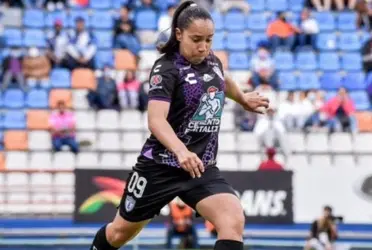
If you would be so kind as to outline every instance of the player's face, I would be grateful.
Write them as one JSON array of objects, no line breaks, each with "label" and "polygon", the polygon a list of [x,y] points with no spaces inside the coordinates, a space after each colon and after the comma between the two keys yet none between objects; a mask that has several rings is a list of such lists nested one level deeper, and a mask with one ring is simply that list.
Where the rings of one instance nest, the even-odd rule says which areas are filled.
[{"label": "player's face", "polygon": [[198,64],[202,62],[209,54],[212,43],[212,39],[214,34],[214,23],[210,20],[197,19],[192,22],[187,29],[182,31],[178,29],[176,31],[177,40],[180,42],[180,50],[182,55],[189,61],[193,64]]}]

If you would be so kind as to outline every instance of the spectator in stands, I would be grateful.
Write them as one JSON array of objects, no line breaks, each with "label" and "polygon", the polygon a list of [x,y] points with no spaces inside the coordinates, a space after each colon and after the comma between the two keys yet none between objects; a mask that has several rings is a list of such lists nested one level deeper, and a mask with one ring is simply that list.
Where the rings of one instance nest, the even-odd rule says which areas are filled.
[{"label": "spectator in stands", "polygon": [[2,22],[3,14],[1,10],[1,6],[0,9],[0,48],[4,48],[6,44],[5,38],[4,35],[4,27]]},{"label": "spectator in stands", "polygon": [[12,82],[15,79],[18,85],[24,90],[26,90],[26,86],[22,69],[22,62],[23,58],[21,49],[17,47],[13,47],[10,52],[9,56],[4,59],[3,64],[3,74],[2,89],[5,90]]},{"label": "spectator in stands", "polygon": [[182,246],[182,249],[198,249],[198,240],[197,233],[192,221],[193,217],[193,210],[188,206],[178,197],[170,203],[170,207],[171,223],[170,227],[168,228],[167,237],[167,241],[166,245],[167,249],[172,249],[172,238],[175,236],[181,236],[182,238],[181,242],[185,243],[185,246]]},{"label": "spectator in stands", "polygon": [[148,94],[150,86],[149,82],[147,81],[146,81],[141,84],[139,92],[139,101],[138,110],[141,112],[145,112],[147,110],[148,100]]},{"label": "spectator in stands", "polygon": [[257,120],[257,115],[251,112],[247,112],[239,105],[235,105],[234,107],[235,125],[238,129],[239,127],[241,131],[246,131],[248,132],[253,131],[254,128]]},{"label": "spectator in stands", "polygon": [[370,31],[372,26],[372,3],[371,1],[361,0],[359,1],[357,1],[357,3],[355,7],[355,11],[357,12],[358,16],[357,23],[359,28],[362,28],[362,26],[365,30]]},{"label": "spectator in stands", "polygon": [[48,79],[51,67],[50,62],[46,56],[42,54],[37,47],[30,48],[27,56],[23,60],[23,72],[26,79],[27,86],[32,88],[38,85],[42,86],[46,89],[49,85]]},{"label": "spectator in stands", "polygon": [[133,53],[137,58],[141,49],[141,45],[139,40],[135,33],[134,33],[132,24],[129,22],[126,23],[122,23],[120,27],[121,31],[115,38],[114,44],[114,48],[121,49],[127,49]]},{"label": "spectator in stands", "polygon": [[254,87],[256,87],[262,84],[267,84],[271,86],[272,88],[277,89],[278,85],[278,81],[276,72],[275,71],[275,63],[268,49],[264,47],[260,47],[257,51],[253,56],[251,62],[251,66],[253,74],[251,81]]},{"label": "spectator in stands", "polygon": [[158,43],[163,43],[165,44],[168,40],[171,34],[171,24],[172,20],[176,7],[176,5],[170,5],[169,4],[167,13],[161,15],[158,22],[158,26],[159,36],[157,44],[158,46]]},{"label": "spectator in stands", "polygon": [[355,105],[352,99],[348,95],[346,88],[341,87],[339,90],[337,95],[329,100],[320,110],[325,113],[327,117],[328,121],[328,126],[331,133],[333,132],[342,130],[342,131],[346,132],[346,131],[354,133],[357,132],[357,122],[355,116],[354,117],[355,111]]},{"label": "spectator in stands", "polygon": [[299,35],[299,45],[302,46],[310,46],[315,49],[316,47],[316,41],[317,35],[319,32],[319,26],[317,21],[313,16],[312,18],[311,13],[309,9],[306,8],[302,11],[301,16],[301,32]]},{"label": "spectator in stands", "polygon": [[137,79],[134,71],[128,71],[125,75],[123,82],[118,85],[119,98],[120,106],[125,109],[127,108],[134,109],[138,108],[139,104],[138,102],[139,100],[139,95],[140,83]]},{"label": "spectator in stands", "polygon": [[97,109],[117,109],[118,107],[117,102],[118,104],[118,94],[116,84],[112,76],[113,69],[106,65],[103,71],[103,76],[99,78],[96,90],[90,90],[87,96],[90,107]]},{"label": "spectator in stands", "polygon": [[300,30],[296,27],[288,22],[287,22],[286,18],[286,14],[283,12],[279,12],[277,17],[274,21],[269,24],[266,32],[273,50],[274,50],[280,46],[281,46],[285,47],[289,49],[292,49],[295,41],[296,35],[296,33],[300,33]]},{"label": "spectator in stands", "polygon": [[306,122],[312,115],[315,111],[315,108],[309,97],[309,91],[301,91],[299,94],[299,99],[297,103],[296,104],[296,109],[297,109],[295,114],[296,118],[296,128],[300,129],[304,128]]},{"label": "spectator in stands", "polygon": [[320,91],[315,92],[317,93],[311,92],[308,94],[308,98],[311,102],[313,106],[314,111],[306,121],[303,127],[304,131],[308,131],[310,129],[315,130],[319,130],[327,125],[327,118],[325,113],[321,111],[321,109],[324,105],[325,101],[325,99],[323,91],[318,90]]},{"label": "spectator in stands", "polygon": [[296,116],[297,110],[297,104],[295,101],[295,94],[293,91],[289,91],[287,95],[287,99],[286,100],[281,102],[278,107],[278,111],[277,115],[278,119],[282,122],[287,130],[290,131],[294,130],[297,126]]},{"label": "spectator in stands", "polygon": [[272,106],[276,106],[277,104],[277,93],[273,88],[273,87],[268,84],[264,83],[260,84],[262,85],[257,86],[254,90],[258,92],[262,95],[266,97],[270,100],[270,105]]},{"label": "spectator in stands", "polygon": [[41,9],[43,7],[44,3],[45,0],[23,0],[23,1],[25,8],[37,8]]},{"label": "spectator in stands", "polygon": [[267,148],[265,154],[266,152],[267,159],[262,162],[261,163],[259,166],[259,170],[284,170],[283,166],[275,160],[276,151],[275,148]]},{"label": "spectator in stands", "polygon": [[48,11],[53,11],[57,9],[57,10],[61,10],[65,8],[67,4],[67,0],[45,0],[44,5],[44,7],[46,7]]},{"label": "spectator in stands", "polygon": [[[115,38],[119,35],[123,33],[135,33],[135,28],[134,23],[130,18],[130,10],[128,6],[124,5],[120,8],[120,11],[119,18],[115,20],[114,28],[115,34]],[[125,26],[123,25],[127,24],[130,26]],[[130,27],[130,31],[128,31],[128,27]]]},{"label": "spectator in stands", "polygon": [[76,68],[87,68],[94,69],[94,57],[96,53],[97,49],[93,36],[85,28],[85,20],[81,17],[76,17],[76,29],[70,38],[69,43],[67,47],[67,64],[68,68],[72,70]]},{"label": "spectator in stands", "polygon": [[54,31],[51,32],[47,40],[48,47],[47,51],[47,55],[49,58],[53,66],[57,67],[60,66],[66,66],[67,62],[65,62],[66,54],[66,49],[69,43],[69,38],[67,34],[63,31],[63,25],[62,21],[58,19],[58,20],[55,21],[54,26]]},{"label": "spectator in stands", "polygon": [[53,112],[50,117],[49,123],[52,136],[52,142],[53,148],[55,152],[61,151],[63,146],[68,146],[72,152],[77,153],[79,152],[79,146],[76,140],[75,135],[76,123],[74,114],[66,109],[65,103],[62,101],[57,102],[57,111]]},{"label": "spectator in stands", "polygon": [[158,9],[156,5],[154,4],[153,0],[141,0],[141,4],[137,9],[136,7],[136,11],[139,11],[145,9],[152,9],[150,10],[158,11]]},{"label": "spectator in stands", "polygon": [[[354,10],[356,6],[357,0],[334,0],[334,3],[338,11],[344,11],[345,9],[345,7],[349,9],[347,10]],[[346,5],[348,6],[345,6]]]},{"label": "spectator in stands", "polygon": [[368,74],[370,72],[372,72],[372,38],[371,38],[366,41],[362,48],[361,53],[362,53],[363,67],[364,71]]},{"label": "spectator in stands", "polygon": [[75,8],[84,8],[88,7],[89,3],[89,0],[69,0],[69,6]]},{"label": "spectator in stands", "polygon": [[246,14],[248,14],[250,10],[250,7],[248,3],[244,0],[231,0],[227,1],[223,0],[214,0],[214,6],[224,13],[227,12],[231,9],[238,9],[242,11]]},{"label": "spectator in stands", "polygon": [[8,7],[10,7],[23,8],[24,6],[23,0],[2,0],[0,3],[4,4],[3,5],[3,6]]}]

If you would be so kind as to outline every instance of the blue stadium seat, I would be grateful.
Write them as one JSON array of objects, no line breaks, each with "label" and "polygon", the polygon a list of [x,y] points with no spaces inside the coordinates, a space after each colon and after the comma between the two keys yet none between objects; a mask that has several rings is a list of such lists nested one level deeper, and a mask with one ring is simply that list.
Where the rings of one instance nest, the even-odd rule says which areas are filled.
[{"label": "blue stadium seat", "polygon": [[247,16],[247,28],[254,31],[262,31],[262,32],[266,30],[268,24],[268,20],[266,16],[261,13],[253,13]]},{"label": "blue stadium seat", "polygon": [[46,47],[46,37],[45,33],[41,30],[37,29],[33,29],[31,30],[25,30],[24,33],[24,43],[23,41],[24,46],[29,47],[35,46],[38,47],[42,48]]},{"label": "blue stadium seat", "polygon": [[102,68],[106,65],[114,66],[113,64],[114,60],[114,56],[112,50],[109,50],[105,51],[99,50],[96,55],[95,58],[95,60],[97,68]]},{"label": "blue stadium seat", "polygon": [[338,41],[335,33],[330,33],[326,32],[328,33],[321,33],[317,35],[316,47],[320,50],[323,51],[332,51],[337,49],[338,45]]},{"label": "blue stadium seat", "polygon": [[68,18],[68,27],[73,28],[76,26],[75,23],[76,18],[79,17],[83,18],[85,22],[85,26],[88,27],[90,27],[90,18],[88,12],[89,11],[74,9],[72,10],[71,10],[69,15]]},{"label": "blue stadium seat", "polygon": [[217,31],[223,30],[224,28],[224,19],[220,12],[216,11],[213,11],[211,14],[212,17],[214,21],[215,29]]},{"label": "blue stadium seat", "polygon": [[293,72],[279,72],[278,76],[279,82],[279,89],[282,90],[286,91],[289,90],[294,90],[298,89],[296,78]]},{"label": "blue stadium seat", "polygon": [[365,90],[367,86],[366,85],[365,79],[365,75],[364,73],[360,71],[361,72],[350,72],[347,74],[345,76],[342,83],[343,87],[350,91],[361,90]]},{"label": "blue stadium seat", "polygon": [[300,70],[313,70],[317,69],[317,62],[316,57],[314,53],[310,51],[304,51],[302,52],[298,52],[296,58],[295,63],[296,61],[296,68]]},{"label": "blue stadium seat", "polygon": [[47,27],[53,27],[56,20],[60,20],[63,24],[63,25],[67,26],[68,25],[66,12],[62,11],[56,11],[52,12],[48,12],[45,18],[45,23]]},{"label": "blue stadium seat", "polygon": [[47,109],[49,105],[48,92],[45,90],[38,89],[34,89],[29,91],[26,97],[26,104],[28,108],[34,108]]},{"label": "blue stadium seat", "polygon": [[293,12],[287,15],[287,22],[291,23],[291,24],[296,26],[300,26],[301,16],[301,14],[297,12]]},{"label": "blue stadium seat", "polygon": [[18,89],[10,89],[6,91],[5,92],[3,95],[3,103],[5,108],[15,108],[15,109],[24,107],[24,92]]},{"label": "blue stadium seat", "polygon": [[251,34],[250,39],[250,49],[252,50],[256,50],[258,46],[258,42],[259,43],[263,41],[267,41],[267,37],[265,33],[257,33],[255,32]]},{"label": "blue stadium seat", "polygon": [[7,46],[12,47],[10,46],[15,46],[19,47],[22,46],[23,41],[22,38],[23,37],[22,34],[21,30],[17,29],[5,29],[4,31],[4,35],[6,43]]},{"label": "blue stadium seat", "polygon": [[[4,148],[4,136],[2,131],[0,131],[0,150],[3,150]],[[4,117],[0,116],[0,128],[4,127],[3,126],[3,118]]]},{"label": "blue stadium seat", "polygon": [[26,116],[24,111],[19,111],[13,110],[15,111],[8,111],[4,114],[3,125],[4,129],[20,129],[18,130],[26,129]]},{"label": "blue stadium seat", "polygon": [[224,32],[216,32],[214,35],[212,47],[213,50],[224,50],[226,46],[225,43],[225,36]]},{"label": "blue stadium seat", "polygon": [[92,16],[91,19],[91,26],[92,28],[103,29],[112,29],[114,24],[113,19],[113,17],[109,11],[95,11]]},{"label": "blue stadium seat", "polygon": [[36,9],[29,9],[24,11],[23,19],[23,23],[25,27],[32,28],[44,28],[45,25],[45,21],[44,12],[40,10]]},{"label": "blue stadium seat", "polygon": [[320,30],[321,31],[331,31],[335,30],[336,26],[335,17],[331,12],[316,12],[315,11],[314,16],[318,22]]},{"label": "blue stadium seat", "polygon": [[276,69],[281,70],[293,70],[294,68],[294,58],[292,53],[291,52],[283,51],[284,52],[279,51],[275,53],[273,57],[275,61],[275,63]]},{"label": "blue stadium seat", "polygon": [[305,0],[289,0],[288,4],[290,9],[290,10],[298,12],[303,10],[301,9],[303,9]]},{"label": "blue stadium seat", "polygon": [[361,49],[361,43],[359,35],[358,36],[357,32],[344,32],[339,35],[339,48],[340,50],[351,51],[356,51]]},{"label": "blue stadium seat", "polygon": [[244,31],[245,27],[245,14],[239,11],[230,11],[225,15],[224,24],[225,29],[229,30],[230,31]]},{"label": "blue stadium seat", "polygon": [[240,32],[229,32],[226,38],[226,47],[228,50],[239,51],[246,50],[249,48],[246,35],[244,33]]},{"label": "blue stadium seat", "polygon": [[353,31],[357,30],[357,25],[356,27],[357,21],[357,13],[355,12],[340,12],[339,14],[338,12],[337,25],[338,29],[341,31]]},{"label": "blue stadium seat", "polygon": [[113,44],[113,33],[110,31],[94,31],[93,33],[95,38],[97,42],[96,44],[97,44],[98,49],[107,49],[112,48]]},{"label": "blue stadium seat", "polygon": [[127,5],[129,1],[127,0],[114,0],[113,3],[113,8],[117,9],[124,5]]},{"label": "blue stadium seat", "polygon": [[361,46],[363,46],[371,37],[370,33],[366,31],[362,31],[360,39]]},{"label": "blue stadium seat", "polygon": [[97,9],[108,9],[112,7],[112,0],[90,0],[90,8]]},{"label": "blue stadium seat", "polygon": [[266,0],[266,9],[270,11],[276,12],[285,11],[288,9],[288,4],[287,0]]},{"label": "blue stadium seat", "polygon": [[264,11],[265,9],[265,1],[261,0],[248,0],[248,4],[250,5],[252,11]]},{"label": "blue stadium seat", "polygon": [[325,72],[320,78],[320,85],[321,89],[328,91],[334,90],[338,90],[342,85],[341,79],[341,75],[339,73],[335,72]]},{"label": "blue stadium seat", "polygon": [[229,61],[229,69],[234,70],[245,70],[249,69],[250,65],[250,59],[247,53],[243,52],[231,52],[228,57]]},{"label": "blue stadium seat", "polygon": [[302,72],[298,78],[299,82],[299,88],[302,90],[320,89],[320,84],[319,79],[316,73],[314,72]]},{"label": "blue stadium seat", "polygon": [[177,0],[157,0],[153,1],[155,6],[161,11],[166,11],[169,5],[173,5],[178,4],[179,1]]},{"label": "blue stadium seat", "polygon": [[340,69],[340,61],[339,57],[337,53],[328,52],[324,52],[319,54],[319,68],[320,70],[331,71],[335,71]]},{"label": "blue stadium seat", "polygon": [[71,87],[70,78],[70,72],[66,69],[54,69],[51,73],[50,77],[51,85],[52,88],[69,88]]},{"label": "blue stadium seat", "polygon": [[155,11],[148,9],[144,9],[136,12],[135,17],[135,27],[140,30],[157,30],[157,23],[158,15]]},{"label": "blue stadium seat", "polygon": [[367,110],[370,108],[370,104],[369,100],[368,95],[365,91],[354,91],[349,93],[351,99],[354,101],[356,109],[359,110]]},{"label": "blue stadium seat", "polygon": [[337,91],[327,91],[325,94],[325,100],[326,102],[329,101],[329,100],[337,95]]},{"label": "blue stadium seat", "polygon": [[0,91],[0,108],[3,108],[3,95]]},{"label": "blue stadium seat", "polygon": [[342,54],[341,59],[341,65],[343,69],[349,71],[353,71],[357,70],[357,71],[362,69],[362,58],[360,54],[356,52],[354,53],[346,53]]}]

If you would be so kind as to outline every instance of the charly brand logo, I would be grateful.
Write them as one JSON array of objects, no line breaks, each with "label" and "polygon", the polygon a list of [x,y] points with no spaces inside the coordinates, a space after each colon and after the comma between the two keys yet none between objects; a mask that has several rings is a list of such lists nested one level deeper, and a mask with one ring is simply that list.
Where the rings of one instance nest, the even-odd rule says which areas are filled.
[{"label": "charly brand logo", "polygon": [[191,132],[216,132],[218,131],[221,119],[223,105],[224,99],[224,93],[213,86],[208,88],[207,92],[201,97],[199,106],[197,110],[194,114],[186,129],[186,133]]},{"label": "charly brand logo", "polygon": [[98,176],[93,178],[93,183],[97,186],[104,190],[90,196],[90,197],[85,200],[79,208],[79,214],[93,214],[97,212],[101,209],[104,204],[109,203],[113,204],[114,206],[118,206],[120,202],[122,194],[126,185],[126,182],[115,178]]},{"label": "charly brand logo", "polygon": [[372,174],[363,177],[357,180],[354,185],[354,190],[356,193],[358,195],[364,199],[369,201],[372,202]]}]

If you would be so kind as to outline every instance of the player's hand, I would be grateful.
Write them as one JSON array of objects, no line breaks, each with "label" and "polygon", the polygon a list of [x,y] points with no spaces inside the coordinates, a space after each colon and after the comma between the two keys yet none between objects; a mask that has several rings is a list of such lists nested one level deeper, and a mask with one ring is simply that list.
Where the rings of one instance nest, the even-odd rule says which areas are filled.
[{"label": "player's hand", "polygon": [[262,96],[257,92],[249,92],[244,94],[244,101],[242,105],[245,110],[257,113],[262,114],[266,113],[264,112],[269,106],[269,99],[263,96]]},{"label": "player's hand", "polygon": [[204,172],[204,166],[202,162],[196,154],[188,150],[184,150],[175,153],[177,158],[180,165],[185,171],[189,172],[192,178],[196,177],[200,178],[202,173]]}]

